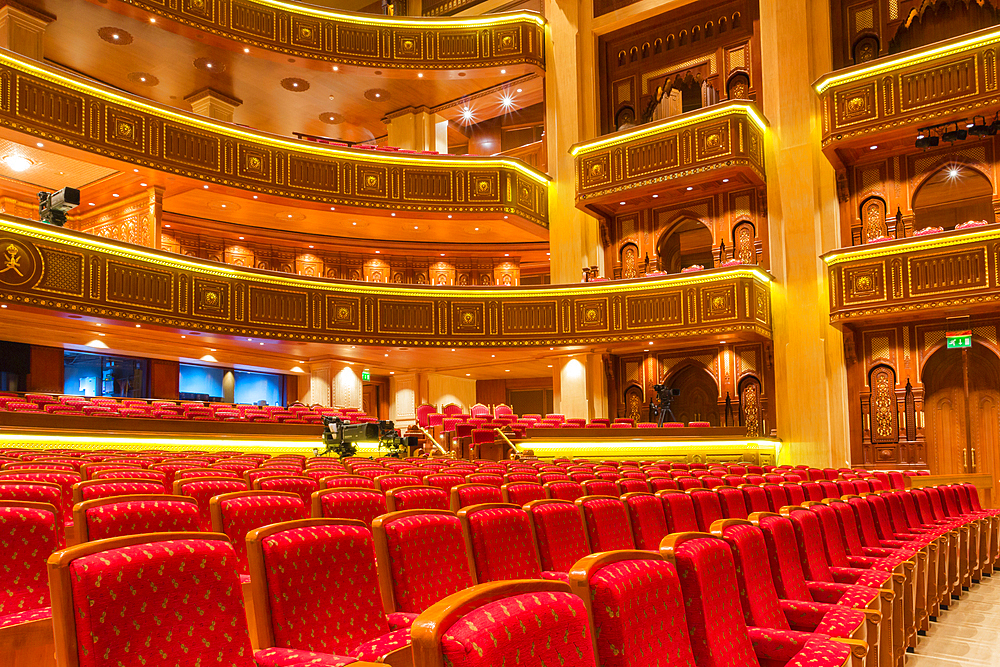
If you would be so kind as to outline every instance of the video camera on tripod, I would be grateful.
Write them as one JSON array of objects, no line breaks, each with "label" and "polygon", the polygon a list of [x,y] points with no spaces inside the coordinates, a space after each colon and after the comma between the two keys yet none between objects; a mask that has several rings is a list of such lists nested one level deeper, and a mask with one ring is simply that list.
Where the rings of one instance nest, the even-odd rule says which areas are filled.
[{"label": "video camera on tripod", "polygon": [[655,421],[661,428],[668,415],[671,421],[677,421],[672,411],[671,406],[674,398],[680,394],[680,389],[669,387],[661,384],[657,384],[652,387],[657,395],[658,405],[651,400],[649,408],[650,412],[650,421]]},{"label": "video camera on tripod", "polygon": [[323,440],[326,447],[320,455],[336,454],[339,458],[343,458],[356,455],[358,450],[357,443],[362,442],[377,442],[380,450],[387,449],[387,457],[400,458],[406,447],[405,440],[395,431],[394,422],[383,420],[373,423],[365,423],[353,424],[339,417],[332,417],[326,416],[321,420],[324,425]]}]

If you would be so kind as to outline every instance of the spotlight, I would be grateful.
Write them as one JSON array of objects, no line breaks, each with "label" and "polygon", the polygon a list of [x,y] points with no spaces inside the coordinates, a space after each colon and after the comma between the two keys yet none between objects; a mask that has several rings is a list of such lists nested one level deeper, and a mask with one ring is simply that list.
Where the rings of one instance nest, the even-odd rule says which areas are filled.
[{"label": "spotlight", "polygon": [[941,137],[935,136],[928,136],[923,134],[919,134],[915,142],[915,147],[918,148],[925,149],[938,146]]},{"label": "spotlight", "polygon": [[966,129],[959,129],[957,123],[954,123],[956,129],[945,131],[940,137],[945,141],[952,143],[956,141],[961,141],[966,139],[968,132]]},{"label": "spotlight", "polygon": [[993,128],[993,124],[987,125],[984,116],[975,116],[973,122],[968,129],[968,134],[977,137],[981,137],[989,135],[992,128]]}]

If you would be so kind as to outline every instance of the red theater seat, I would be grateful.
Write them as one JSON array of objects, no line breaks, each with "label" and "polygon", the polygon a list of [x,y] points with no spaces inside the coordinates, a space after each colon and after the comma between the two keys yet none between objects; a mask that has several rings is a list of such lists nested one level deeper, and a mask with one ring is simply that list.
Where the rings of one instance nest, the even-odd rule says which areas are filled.
[{"label": "red theater seat", "polygon": [[339,518],[359,520],[370,527],[375,518],[387,512],[387,508],[385,496],[382,492],[372,489],[343,487],[339,488],[320,490],[313,494],[311,500],[311,513],[313,518]]},{"label": "red theater seat", "polygon": [[212,497],[210,501],[210,512],[213,532],[222,533],[230,537],[236,554],[236,566],[241,575],[249,575],[249,565],[247,553],[247,536],[252,530],[268,525],[308,518],[308,507],[296,493],[255,490],[249,490],[222,494]]},{"label": "red theater seat", "polygon": [[388,512],[415,509],[431,509],[448,510],[450,506],[449,501],[449,495],[443,489],[425,486],[401,486],[389,490],[386,494],[386,508]]},{"label": "red theater seat", "polygon": [[79,543],[137,534],[185,531],[199,531],[201,521],[198,505],[193,498],[161,494],[144,494],[103,497],[78,503],[74,507],[74,522]]}]

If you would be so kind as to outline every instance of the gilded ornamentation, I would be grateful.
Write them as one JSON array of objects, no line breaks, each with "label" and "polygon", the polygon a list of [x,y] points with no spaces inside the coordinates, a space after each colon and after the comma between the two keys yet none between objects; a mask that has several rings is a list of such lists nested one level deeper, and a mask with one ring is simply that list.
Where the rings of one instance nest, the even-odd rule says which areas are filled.
[{"label": "gilded ornamentation", "polygon": [[753,264],[755,260],[754,234],[753,227],[748,223],[744,223],[737,228],[735,236],[735,242],[734,257],[745,264]]},{"label": "gilded ornamentation", "polygon": [[712,308],[717,311],[724,310],[726,306],[726,301],[725,297],[721,296],[715,296],[712,301]]},{"label": "gilded ornamentation", "polygon": [[857,276],[854,287],[855,291],[864,292],[870,291],[873,285],[871,276],[867,274]]},{"label": "gilded ornamentation", "polygon": [[722,138],[721,134],[715,132],[708,135],[705,140],[707,149],[715,149],[720,146],[722,142]]},{"label": "gilded ornamentation", "polygon": [[864,236],[866,243],[875,239],[888,237],[888,233],[884,210],[884,204],[879,199],[872,199],[864,206],[863,227]]},{"label": "gilded ornamentation", "polygon": [[866,103],[863,97],[852,97],[847,104],[847,109],[850,114],[858,114],[864,112],[866,108]]},{"label": "gilded ornamentation", "polygon": [[630,392],[627,397],[626,416],[631,419],[636,423],[642,422],[641,413],[642,401],[639,392]]},{"label": "gilded ornamentation", "polygon": [[744,421],[747,430],[746,435],[749,438],[761,437],[760,420],[759,393],[759,385],[754,381],[747,381],[743,389],[741,399]]},{"label": "gilded ornamentation", "polygon": [[871,436],[872,442],[884,443],[889,442],[895,442],[897,438],[895,426],[896,404],[894,386],[894,375],[888,367],[878,367],[871,374]]},{"label": "gilded ornamentation", "polygon": [[638,270],[636,265],[638,260],[637,251],[634,245],[629,244],[622,253],[622,278],[627,279],[636,278],[638,274]]},{"label": "gilded ornamentation", "polygon": [[0,242],[0,247],[4,248],[0,256],[0,283],[11,286],[19,286],[28,282],[34,272],[34,260],[26,247],[17,241],[7,240]]}]

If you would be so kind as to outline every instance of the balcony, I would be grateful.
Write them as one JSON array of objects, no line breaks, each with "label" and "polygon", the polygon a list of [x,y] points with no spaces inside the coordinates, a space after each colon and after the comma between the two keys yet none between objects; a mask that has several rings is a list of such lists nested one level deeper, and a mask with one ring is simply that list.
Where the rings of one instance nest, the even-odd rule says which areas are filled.
[{"label": "balcony", "polygon": [[1000,310],[1000,224],[989,225],[874,244],[831,252],[822,256],[828,267],[832,323],[841,325],[897,322],[902,313],[921,313],[921,318],[966,315],[971,311],[977,314]]},{"label": "balcony", "polygon": [[135,323],[143,327],[194,330],[223,335],[318,343],[423,346],[519,348],[536,346],[595,345],[656,339],[675,345],[708,340],[763,340],[771,338],[770,276],[760,268],[746,266],[688,273],[669,277],[524,288],[443,288],[327,280],[239,267],[160,252],[0,214],[0,302],[21,308]]},{"label": "balcony", "polygon": [[429,217],[445,213],[480,218],[491,215],[515,217],[537,231],[548,227],[547,196],[548,176],[513,158],[475,158],[333,147],[284,137],[180,111],[114,89],[63,70],[3,51],[0,55],[0,126],[4,137],[25,145],[25,135],[55,143],[69,157],[122,170],[121,162],[193,180],[192,187],[213,184],[268,196],[276,200],[291,199],[358,212],[399,212],[409,217]]},{"label": "balcony", "polygon": [[686,192],[700,186],[711,188],[731,180],[760,185],[764,183],[764,139],[768,126],[753,104],[743,100],[735,100],[657,122],[617,132],[592,141],[575,145],[571,151],[575,158],[577,207],[604,217],[610,217],[620,212],[623,198],[630,206],[654,203],[652,199],[675,190]]},{"label": "balcony", "polygon": [[[240,49],[252,47],[292,56],[341,64],[382,69],[422,71],[495,68],[525,65],[539,69],[544,67],[545,20],[536,13],[524,11],[487,16],[452,18],[394,17],[332,10],[304,3],[257,0],[209,0],[205,2],[165,2],[161,0],[123,0],[123,4],[165,19],[164,27],[187,34],[191,28],[230,40]],[[123,6],[119,11],[135,16],[136,11]]]},{"label": "balcony", "polygon": [[853,163],[876,141],[881,146],[898,142],[912,147],[918,128],[985,115],[991,119],[997,109],[998,77],[996,58],[1000,32],[994,27],[895,55],[871,61],[833,72],[820,79],[813,85],[822,102],[822,148],[836,168]]}]

